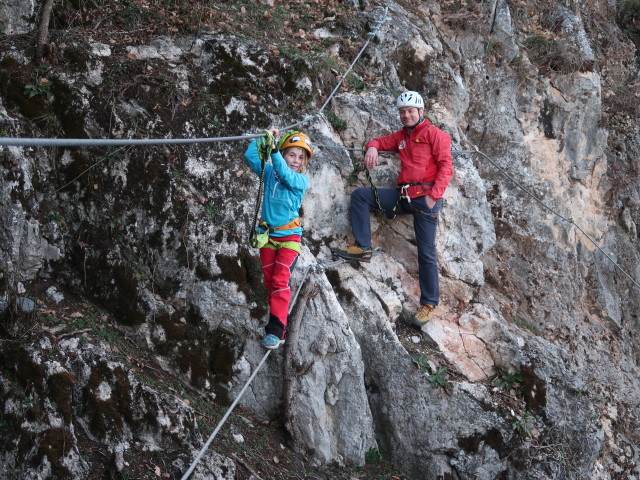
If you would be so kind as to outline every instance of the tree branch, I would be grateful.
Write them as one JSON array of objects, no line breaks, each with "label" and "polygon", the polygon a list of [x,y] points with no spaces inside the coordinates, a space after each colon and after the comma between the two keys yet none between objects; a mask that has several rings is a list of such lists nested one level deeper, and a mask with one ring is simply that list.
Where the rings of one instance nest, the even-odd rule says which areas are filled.
[{"label": "tree branch", "polygon": [[39,62],[46,56],[46,46],[48,39],[49,26],[54,0],[46,0],[46,1],[43,7],[41,20],[39,24],[36,51],[36,61]]}]

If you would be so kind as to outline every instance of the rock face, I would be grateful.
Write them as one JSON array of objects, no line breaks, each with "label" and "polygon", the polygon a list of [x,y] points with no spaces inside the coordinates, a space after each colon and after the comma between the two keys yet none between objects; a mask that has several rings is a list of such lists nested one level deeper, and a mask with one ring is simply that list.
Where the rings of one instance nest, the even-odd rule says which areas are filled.
[{"label": "rock face", "polygon": [[[318,463],[364,464],[366,452],[382,447],[411,479],[639,478],[638,419],[640,388],[637,360],[640,263],[638,256],[638,125],[631,101],[615,89],[638,89],[635,49],[615,24],[592,20],[594,4],[546,11],[502,2],[461,7],[389,2],[388,15],[346,86],[336,91],[324,116],[308,120],[303,127],[318,145],[310,169],[311,186],[303,204],[304,242],[291,290],[313,281],[319,292],[307,304],[297,342],[288,353],[294,360],[294,378],[284,379],[285,350],[274,351],[239,404],[262,418],[280,418],[288,388],[294,393],[288,409],[297,448]],[[54,347],[47,339],[26,345],[17,341],[31,285],[45,279],[56,286],[35,304],[41,309],[60,303],[56,287],[75,291],[108,312],[165,370],[187,379],[196,390],[226,405],[236,398],[264,354],[258,344],[269,311],[256,251],[247,246],[258,183],[241,159],[247,140],[156,147],[87,148],[3,146],[0,168],[0,309],[2,316],[0,387],[2,425],[18,432],[0,443],[1,472],[9,478],[85,478],[89,469],[77,437],[84,436],[113,454],[116,471],[123,453],[134,444],[183,451],[177,458],[184,466],[204,440],[188,404],[137,383],[128,370],[99,347],[68,339],[57,345],[61,358],[46,360]],[[60,31],[51,33],[56,57],[45,77],[24,53],[22,32],[33,31],[33,4],[4,2],[4,46],[0,59],[0,130],[8,137],[125,138],[203,138],[236,136],[299,120],[321,103],[341,77],[320,61],[219,32],[152,37],[126,46]],[[437,230],[442,297],[436,318],[420,331],[410,331],[402,321],[418,307],[417,258],[411,218],[372,217],[373,242],[384,250],[367,265],[333,264],[331,248],[350,242],[349,192],[368,183],[357,175],[347,149],[398,128],[394,94],[409,88],[423,92],[430,121],[452,135],[455,171]],[[342,17],[298,38],[320,40],[326,58],[353,57],[383,11],[364,2],[348,2],[358,20]],[[234,478],[234,461],[211,453],[195,473],[203,478]],[[377,186],[394,185],[397,161],[389,156],[371,173]],[[21,432],[34,439],[31,445],[14,445]],[[526,35],[532,21],[545,34]]]},{"label": "rock face", "polygon": [[0,26],[4,34],[9,35],[23,34],[32,31],[34,25],[33,23],[36,5],[36,2],[29,0],[4,0],[0,5]]},{"label": "rock face", "polygon": [[[88,344],[81,345],[78,338],[61,341],[55,346],[46,338],[35,348],[26,348],[16,342],[4,343],[1,348],[2,369],[3,427],[14,433],[4,436],[1,465],[4,479],[24,477],[23,459],[31,459],[37,467],[29,470],[29,478],[86,478],[90,469],[80,445],[103,445],[114,458],[115,471],[120,472],[124,469],[122,455],[124,450],[143,445],[151,449],[171,449],[190,441],[202,441],[197,434],[192,439],[184,436],[184,431],[193,431],[195,426],[193,411],[183,402],[173,395],[161,395],[136,381],[124,365],[111,360],[100,347]],[[12,438],[25,438],[31,441],[19,443],[18,448],[9,448]],[[74,411],[80,404],[86,410],[79,421]],[[55,347],[62,361],[45,359],[51,356]],[[16,390],[23,392],[21,399],[11,395]]]}]

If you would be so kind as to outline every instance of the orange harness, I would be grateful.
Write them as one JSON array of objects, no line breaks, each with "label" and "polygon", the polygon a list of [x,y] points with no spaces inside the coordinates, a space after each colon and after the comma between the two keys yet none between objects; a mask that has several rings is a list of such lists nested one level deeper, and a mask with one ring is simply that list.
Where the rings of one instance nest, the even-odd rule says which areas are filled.
[{"label": "orange harness", "polygon": [[[301,222],[299,217],[296,217],[295,219],[288,223],[284,225],[277,227],[268,227],[268,231],[271,233],[283,230],[291,229],[296,228],[301,226]],[[268,224],[261,219],[260,220],[260,226],[265,229]]]}]

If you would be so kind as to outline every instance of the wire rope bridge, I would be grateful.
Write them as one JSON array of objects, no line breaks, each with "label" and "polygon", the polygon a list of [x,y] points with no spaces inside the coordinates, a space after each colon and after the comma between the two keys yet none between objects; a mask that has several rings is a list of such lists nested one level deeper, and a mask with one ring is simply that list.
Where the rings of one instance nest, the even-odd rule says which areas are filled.
[{"label": "wire rope bridge", "polygon": [[[55,147],[123,146],[158,145],[176,145],[238,141],[266,136],[263,132],[259,134],[246,134],[238,136],[198,138],[116,139],[77,139],[55,138],[20,138],[0,137],[0,146]],[[494,161],[475,146],[473,150],[453,150],[451,154],[460,154],[464,153],[477,154],[487,160],[507,178],[545,209],[549,211],[564,221],[575,226],[577,230],[640,290],[640,284],[628,273],[583,230],[580,226],[576,224],[573,218],[564,216],[543,202]],[[298,126],[324,116],[325,109],[369,44],[376,35],[386,19],[389,9],[385,7],[361,49],[323,104],[315,114],[307,116],[298,122],[281,128],[282,133]],[[187,480],[197,466],[201,459],[259,371],[266,361],[272,350],[267,350],[249,378],[189,467],[182,477],[182,480]],[[289,314],[297,302],[300,291],[310,273],[320,272],[348,261],[341,259],[334,262],[324,264],[318,263],[306,267],[297,290],[291,300]],[[356,148],[349,148],[337,145],[315,145],[321,148],[333,148],[345,151],[363,151]],[[100,159],[70,182],[71,183],[102,161]],[[366,173],[374,189],[368,170]],[[394,152],[379,152],[383,153],[396,153]],[[379,249],[373,253],[379,253]]]}]

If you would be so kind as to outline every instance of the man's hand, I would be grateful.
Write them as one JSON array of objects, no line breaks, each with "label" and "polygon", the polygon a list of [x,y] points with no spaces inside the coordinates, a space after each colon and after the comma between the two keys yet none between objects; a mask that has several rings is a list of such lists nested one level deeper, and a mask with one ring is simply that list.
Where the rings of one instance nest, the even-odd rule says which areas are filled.
[{"label": "man's hand", "polygon": [[436,202],[428,195],[426,195],[425,198],[426,205],[431,209],[435,206]]},{"label": "man's hand", "polygon": [[370,169],[377,165],[378,165],[378,152],[376,148],[372,147],[370,147],[367,151],[364,157],[364,163],[367,169]]}]

